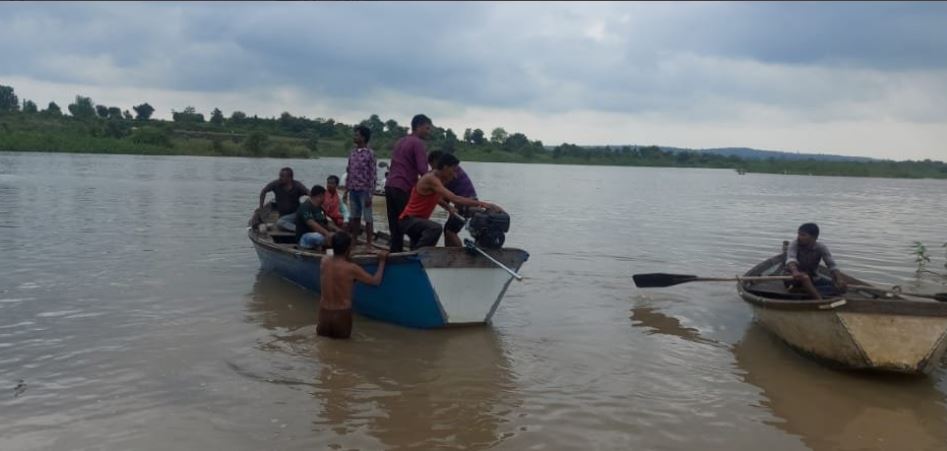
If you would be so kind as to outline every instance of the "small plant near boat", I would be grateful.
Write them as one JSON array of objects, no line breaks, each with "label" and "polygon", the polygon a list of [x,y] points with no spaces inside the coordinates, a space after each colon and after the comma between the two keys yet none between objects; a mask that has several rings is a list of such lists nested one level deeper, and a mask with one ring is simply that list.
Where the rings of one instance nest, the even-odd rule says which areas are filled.
[{"label": "small plant near boat", "polygon": [[917,266],[916,272],[919,273],[926,271],[926,265],[931,262],[930,256],[928,254],[926,246],[920,241],[915,241],[913,244],[913,254],[915,257],[915,262]]}]

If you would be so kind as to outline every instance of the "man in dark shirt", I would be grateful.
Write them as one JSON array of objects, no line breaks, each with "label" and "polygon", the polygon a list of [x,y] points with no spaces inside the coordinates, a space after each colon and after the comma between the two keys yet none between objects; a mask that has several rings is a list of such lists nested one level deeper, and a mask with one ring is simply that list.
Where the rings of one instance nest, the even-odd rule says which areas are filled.
[{"label": "man in dark shirt", "polygon": [[[458,247],[462,246],[462,242],[458,234],[464,226],[472,213],[469,207],[460,205],[455,208],[451,207],[445,199],[442,206],[449,212],[449,216],[444,226],[444,239],[445,247]],[[458,165],[455,169],[454,174],[454,178],[444,184],[445,188],[457,195],[466,198],[477,199],[477,193],[469,177],[463,169]],[[429,153],[428,161],[430,166],[434,168],[438,160],[444,153],[436,150]]]},{"label": "man in dark shirt", "polygon": [[301,204],[295,215],[295,226],[296,240],[300,248],[309,249],[320,249],[324,246],[330,246],[333,233],[340,230],[329,221],[323,209],[324,197],[327,190],[320,185],[314,185],[310,192],[309,198]]},{"label": "man in dark shirt", "polygon": [[406,206],[412,189],[417,183],[419,178],[428,172],[428,168],[426,147],[423,141],[428,137],[433,126],[430,118],[422,114],[417,114],[411,121],[412,133],[397,142],[392,153],[389,172],[385,184],[385,193],[387,208],[387,213],[391,238],[390,248],[391,252],[403,252],[403,244],[404,232],[399,229],[399,217]]},{"label": "man in dark shirt", "polygon": [[299,198],[306,195],[308,191],[303,183],[294,180],[293,169],[286,167],[280,170],[278,179],[267,184],[260,193],[260,209],[264,204],[266,194],[271,191],[274,193],[276,206],[280,216],[277,225],[282,228],[289,231],[295,231],[295,213],[298,209],[300,205]]}]

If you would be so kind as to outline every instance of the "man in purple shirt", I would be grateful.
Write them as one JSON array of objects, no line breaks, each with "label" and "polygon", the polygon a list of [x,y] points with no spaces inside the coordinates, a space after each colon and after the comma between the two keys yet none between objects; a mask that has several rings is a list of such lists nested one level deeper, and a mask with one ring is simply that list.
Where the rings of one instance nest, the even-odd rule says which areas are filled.
[{"label": "man in purple shirt", "polygon": [[351,152],[348,161],[347,170],[346,191],[348,199],[350,216],[349,221],[349,231],[354,239],[360,232],[360,219],[364,219],[367,243],[373,243],[372,197],[376,183],[376,160],[373,152],[368,146],[371,136],[371,130],[362,124],[354,129],[353,140],[355,147]]},{"label": "man in purple shirt", "polygon": [[385,194],[387,206],[387,213],[391,235],[390,252],[403,252],[404,233],[398,227],[399,216],[407,204],[412,190],[421,176],[428,172],[428,167],[426,147],[423,140],[427,139],[433,126],[431,119],[421,113],[412,118],[411,126],[412,130],[411,134],[399,140],[396,144],[392,153],[390,167],[385,186]]},{"label": "man in purple shirt", "polygon": [[[444,227],[444,239],[446,247],[460,247],[462,242],[458,234],[462,229],[472,213],[467,206],[458,206],[456,210],[448,208],[450,213],[447,221]],[[468,198],[477,199],[477,193],[469,177],[459,165],[455,169],[454,178],[449,182],[445,184],[445,188],[459,196]],[[435,150],[430,153],[428,159],[430,166],[434,167],[435,163],[441,156],[443,152]]]}]

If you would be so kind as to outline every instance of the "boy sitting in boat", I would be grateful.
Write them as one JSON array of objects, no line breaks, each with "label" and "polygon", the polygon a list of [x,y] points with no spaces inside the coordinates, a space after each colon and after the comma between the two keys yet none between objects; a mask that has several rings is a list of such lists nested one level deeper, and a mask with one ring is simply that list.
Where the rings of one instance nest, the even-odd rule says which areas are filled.
[{"label": "boy sitting in boat", "polygon": [[300,248],[307,249],[320,249],[324,246],[331,246],[333,233],[340,231],[334,224],[329,221],[323,207],[326,189],[320,185],[314,185],[307,200],[301,203],[297,211],[295,221],[296,240]]},{"label": "boy sitting in boat", "polygon": [[[796,240],[791,243],[787,250],[786,266],[789,273],[795,277],[791,283],[792,287],[803,289],[816,299],[821,300],[823,294],[832,295],[845,291],[846,285],[841,278],[841,273],[827,246],[817,241],[820,231],[818,226],[813,223],[805,223],[799,227]],[[819,262],[823,261],[830,271],[832,276],[832,282],[820,277],[818,272]]]},{"label": "boy sitting in boat", "polygon": [[333,255],[324,257],[320,265],[320,276],[321,294],[319,304],[320,308],[318,318],[317,335],[333,338],[350,338],[352,326],[352,297],[354,282],[358,281],[373,286],[381,285],[388,253],[384,251],[378,253],[378,268],[374,275],[370,275],[356,263],[352,262],[350,258],[352,239],[348,233],[344,232],[334,234],[332,242]]},{"label": "boy sitting in boat", "polygon": [[445,200],[458,205],[502,211],[497,205],[456,195],[444,186],[455,178],[455,171],[460,162],[453,154],[444,154],[438,159],[435,169],[424,175],[412,189],[407,205],[399,216],[398,228],[410,237],[410,249],[415,250],[422,247],[435,246],[440,238],[442,229],[441,225],[429,219],[435,207]]}]

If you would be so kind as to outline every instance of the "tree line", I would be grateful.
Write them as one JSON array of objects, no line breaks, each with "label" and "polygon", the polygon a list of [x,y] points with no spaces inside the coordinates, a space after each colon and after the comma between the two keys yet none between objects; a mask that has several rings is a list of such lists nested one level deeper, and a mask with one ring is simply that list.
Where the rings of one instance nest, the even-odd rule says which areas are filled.
[{"label": "tree line", "polygon": [[[350,151],[352,126],[329,118],[309,118],[284,112],[278,117],[261,117],[234,110],[228,117],[217,107],[206,116],[191,106],[171,111],[171,121],[154,119],[155,108],[146,101],[125,110],[117,106],[97,104],[89,97],[78,95],[64,110],[52,101],[41,111],[33,100],[18,98],[13,87],[0,85],[0,150],[167,154],[293,158],[309,158],[319,156],[345,156]],[[750,160],[698,151],[674,151],[655,146],[583,146],[567,143],[547,147],[539,140],[532,140],[524,134],[497,127],[488,132],[479,128],[467,128],[459,134],[450,128],[434,127],[430,137],[429,148],[458,154],[463,161],[527,162],[645,166],[731,168],[739,171],[813,175],[834,175],[947,178],[947,165],[937,161],[914,161],[841,162],[814,160]],[[388,157],[395,142],[408,133],[408,128],[393,119],[383,120],[376,113],[359,123],[372,131],[372,146],[381,158]]]}]

